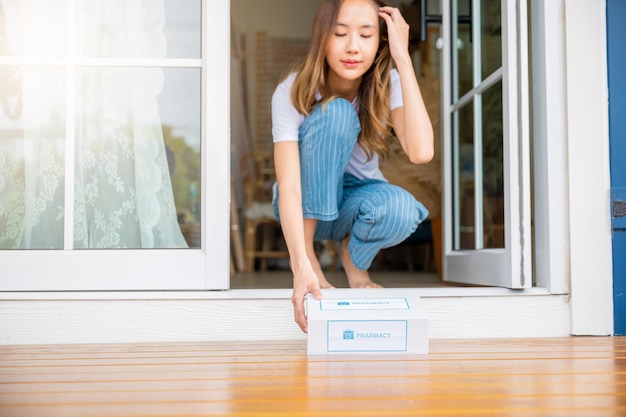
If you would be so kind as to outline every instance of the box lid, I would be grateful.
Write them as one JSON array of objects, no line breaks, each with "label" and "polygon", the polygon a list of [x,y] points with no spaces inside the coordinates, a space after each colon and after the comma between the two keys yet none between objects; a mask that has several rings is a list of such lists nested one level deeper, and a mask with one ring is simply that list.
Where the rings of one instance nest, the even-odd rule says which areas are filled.
[{"label": "box lid", "polygon": [[324,299],[316,300],[309,294],[307,298],[307,315],[309,320],[321,319],[325,320],[340,317],[344,319],[356,319],[365,315],[382,319],[386,319],[398,317],[409,318],[425,318],[425,313],[419,295],[419,290],[403,289],[333,289],[323,291]]}]

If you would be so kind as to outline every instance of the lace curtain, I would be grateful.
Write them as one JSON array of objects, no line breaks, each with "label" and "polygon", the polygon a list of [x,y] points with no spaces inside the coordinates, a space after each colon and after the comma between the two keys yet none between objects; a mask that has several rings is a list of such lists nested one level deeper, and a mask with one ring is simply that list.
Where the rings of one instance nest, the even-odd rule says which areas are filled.
[{"label": "lace curtain", "polygon": [[[178,224],[157,102],[157,97],[163,86],[163,71],[153,67],[76,66],[73,79],[69,81],[66,66],[0,66],[0,248],[5,249],[63,249],[65,145],[69,133],[65,126],[73,126],[75,145],[74,248],[187,248]],[[166,50],[163,1],[106,0],[98,1],[76,1],[76,56],[83,58],[164,58]],[[43,39],[45,27],[65,28],[66,3],[44,0],[29,0],[22,2],[0,2],[0,56],[29,56],[34,53],[44,58],[55,53],[55,43],[50,50],[42,49],[49,40]],[[75,109],[73,123],[66,124],[66,107],[72,101]],[[66,82],[74,82],[74,97],[66,97]],[[65,58],[65,36],[58,36],[59,48]],[[39,24],[43,25],[34,37],[32,31]]]}]

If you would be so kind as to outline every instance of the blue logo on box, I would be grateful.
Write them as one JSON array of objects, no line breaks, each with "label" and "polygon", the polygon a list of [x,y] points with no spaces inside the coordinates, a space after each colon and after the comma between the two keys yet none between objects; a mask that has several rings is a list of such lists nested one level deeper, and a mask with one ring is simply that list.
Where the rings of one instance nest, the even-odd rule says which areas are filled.
[{"label": "blue logo on box", "polygon": [[342,306],[346,306],[350,305],[350,303],[346,301],[341,301],[337,302],[337,305]]},{"label": "blue logo on box", "polygon": [[343,339],[346,340],[353,340],[355,335],[354,336],[354,331],[348,329],[343,331]]}]

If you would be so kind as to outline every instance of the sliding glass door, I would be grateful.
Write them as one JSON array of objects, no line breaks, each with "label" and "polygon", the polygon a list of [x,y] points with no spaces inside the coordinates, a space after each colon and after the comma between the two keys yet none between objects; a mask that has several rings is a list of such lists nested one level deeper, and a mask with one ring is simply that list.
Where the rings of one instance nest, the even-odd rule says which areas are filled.
[{"label": "sliding glass door", "polygon": [[[228,88],[222,80],[228,79],[228,44],[216,40],[228,38],[228,2],[210,3],[201,0],[136,2],[129,0],[25,0],[18,2],[0,0],[0,266],[0,290],[118,290],[217,289],[228,288],[228,139]],[[224,204],[209,205],[205,202],[222,200]]]}]

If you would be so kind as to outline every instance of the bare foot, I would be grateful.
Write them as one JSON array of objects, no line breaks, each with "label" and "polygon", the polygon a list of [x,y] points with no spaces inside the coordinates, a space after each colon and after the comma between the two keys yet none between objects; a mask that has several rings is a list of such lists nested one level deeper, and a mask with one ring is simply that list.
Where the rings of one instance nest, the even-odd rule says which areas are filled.
[{"label": "bare foot", "polygon": [[309,254],[309,259],[311,263],[312,267],[318,278],[319,284],[321,289],[330,289],[335,288],[326,278],[323,272],[321,265],[316,257],[315,253],[311,254],[313,255]]},{"label": "bare foot", "polygon": [[320,289],[331,289],[335,288],[325,277],[320,267],[319,269],[314,266],[314,270],[317,274],[320,287]]},{"label": "bare foot", "polygon": [[334,289],[335,287],[324,278],[325,279],[320,279],[318,278],[320,286],[320,289]]},{"label": "bare foot", "polygon": [[341,241],[340,246],[340,255],[343,267],[346,273],[350,288],[383,288],[382,286],[372,281],[367,270],[360,270],[355,267],[351,259],[348,247],[349,236]]}]

